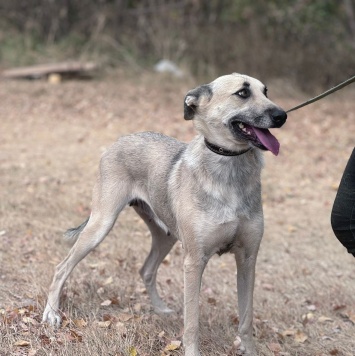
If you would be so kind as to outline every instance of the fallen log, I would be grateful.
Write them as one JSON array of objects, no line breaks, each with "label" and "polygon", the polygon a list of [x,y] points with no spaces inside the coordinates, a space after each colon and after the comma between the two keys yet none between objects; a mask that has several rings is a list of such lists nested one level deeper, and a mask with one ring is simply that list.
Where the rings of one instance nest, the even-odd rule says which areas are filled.
[{"label": "fallen log", "polygon": [[48,76],[52,74],[67,75],[74,76],[78,75],[78,76],[87,74],[98,68],[95,63],[89,62],[84,63],[80,62],[63,62],[61,63],[39,65],[24,67],[15,68],[3,71],[2,76],[6,78],[21,79],[19,78],[30,79],[37,79]]}]

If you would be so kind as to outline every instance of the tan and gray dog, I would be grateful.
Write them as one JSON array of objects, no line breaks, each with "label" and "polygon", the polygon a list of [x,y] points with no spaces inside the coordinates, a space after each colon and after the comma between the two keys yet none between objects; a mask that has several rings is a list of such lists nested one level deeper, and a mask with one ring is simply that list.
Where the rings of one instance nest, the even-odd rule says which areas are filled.
[{"label": "tan and gray dog", "polygon": [[286,122],[287,114],[267,98],[267,88],[259,81],[246,75],[232,74],[217,78],[213,83],[195,88],[187,93],[184,104],[184,116],[186,120],[193,120],[198,135],[189,145],[161,134],[149,132],[134,134],[122,137],[105,152],[101,159],[98,178],[93,192],[92,211],[88,220],[78,227],[67,231],[66,236],[75,243],[68,255],[56,268],[43,318],[52,325],[60,325],[59,301],[63,284],[76,265],[103,240],[113,226],[121,210],[128,205],[132,206],[146,223],[152,235],[152,248],[140,272],[154,308],[157,313],[172,313],[160,297],[156,287],[156,276],[159,265],[177,240],[181,240],[184,251],[184,338],[185,356],[198,356],[199,312],[199,296],[202,274],[211,255],[230,252],[235,255],[237,266],[237,280],[239,311],[239,335],[241,339],[241,351],[248,355],[256,355],[252,334],[253,298],[256,259],[263,232],[263,213],[262,209],[260,175],[263,164],[263,150],[270,150],[277,156],[280,144],[268,129],[281,127]]}]

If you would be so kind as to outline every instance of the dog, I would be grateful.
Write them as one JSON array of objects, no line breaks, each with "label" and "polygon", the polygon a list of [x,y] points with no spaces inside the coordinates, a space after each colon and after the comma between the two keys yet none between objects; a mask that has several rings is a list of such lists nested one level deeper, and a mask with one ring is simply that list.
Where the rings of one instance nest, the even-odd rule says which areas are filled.
[{"label": "dog", "polygon": [[246,355],[256,355],[252,328],[254,283],[256,258],[263,233],[263,217],[260,176],[263,165],[263,152],[268,150],[277,156],[280,144],[268,129],[281,127],[287,119],[286,112],[268,99],[266,86],[256,79],[245,75],[234,73],[217,78],[212,82],[189,91],[184,99],[184,118],[193,122],[198,134],[189,144],[184,143],[158,133],[148,132],[133,134],[119,138],[101,157],[98,178],[93,190],[92,209],[89,219],[78,227],[67,231],[66,236],[75,243],[66,258],[56,267],[42,321],[55,325],[60,325],[59,301],[63,284],[76,265],[105,238],[113,226],[121,210],[128,205],[132,206],[148,227],[152,236],[151,250],[140,272],[154,309],[158,313],[168,314],[172,312],[160,297],[156,287],[156,277],[159,266],[177,240],[181,241],[184,253],[184,331],[183,342],[186,356],[200,356],[198,343],[199,325],[199,296],[202,274],[211,255],[232,252],[235,256],[237,267],[237,284],[240,321],[238,331],[241,342],[240,349]]}]

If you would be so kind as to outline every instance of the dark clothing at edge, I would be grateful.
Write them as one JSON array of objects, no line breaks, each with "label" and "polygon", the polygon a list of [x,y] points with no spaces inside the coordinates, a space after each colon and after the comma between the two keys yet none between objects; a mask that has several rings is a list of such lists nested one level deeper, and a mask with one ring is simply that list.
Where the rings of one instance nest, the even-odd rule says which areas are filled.
[{"label": "dark clothing at edge", "polygon": [[355,257],[355,148],[354,148],[343,174],[337,194],[334,203],[331,215],[331,223],[334,233],[338,239],[348,251],[350,253]]}]

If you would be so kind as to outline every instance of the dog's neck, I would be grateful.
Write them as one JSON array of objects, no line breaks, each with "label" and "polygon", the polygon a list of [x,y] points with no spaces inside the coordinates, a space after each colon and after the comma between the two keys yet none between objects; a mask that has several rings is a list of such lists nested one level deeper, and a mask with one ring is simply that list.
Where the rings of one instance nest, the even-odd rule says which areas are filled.
[{"label": "dog's neck", "polygon": [[251,150],[252,148],[252,147],[239,151],[232,151],[222,147],[216,145],[210,142],[205,138],[204,137],[204,141],[207,148],[213,152],[219,155],[226,156],[238,156],[243,154]]}]

